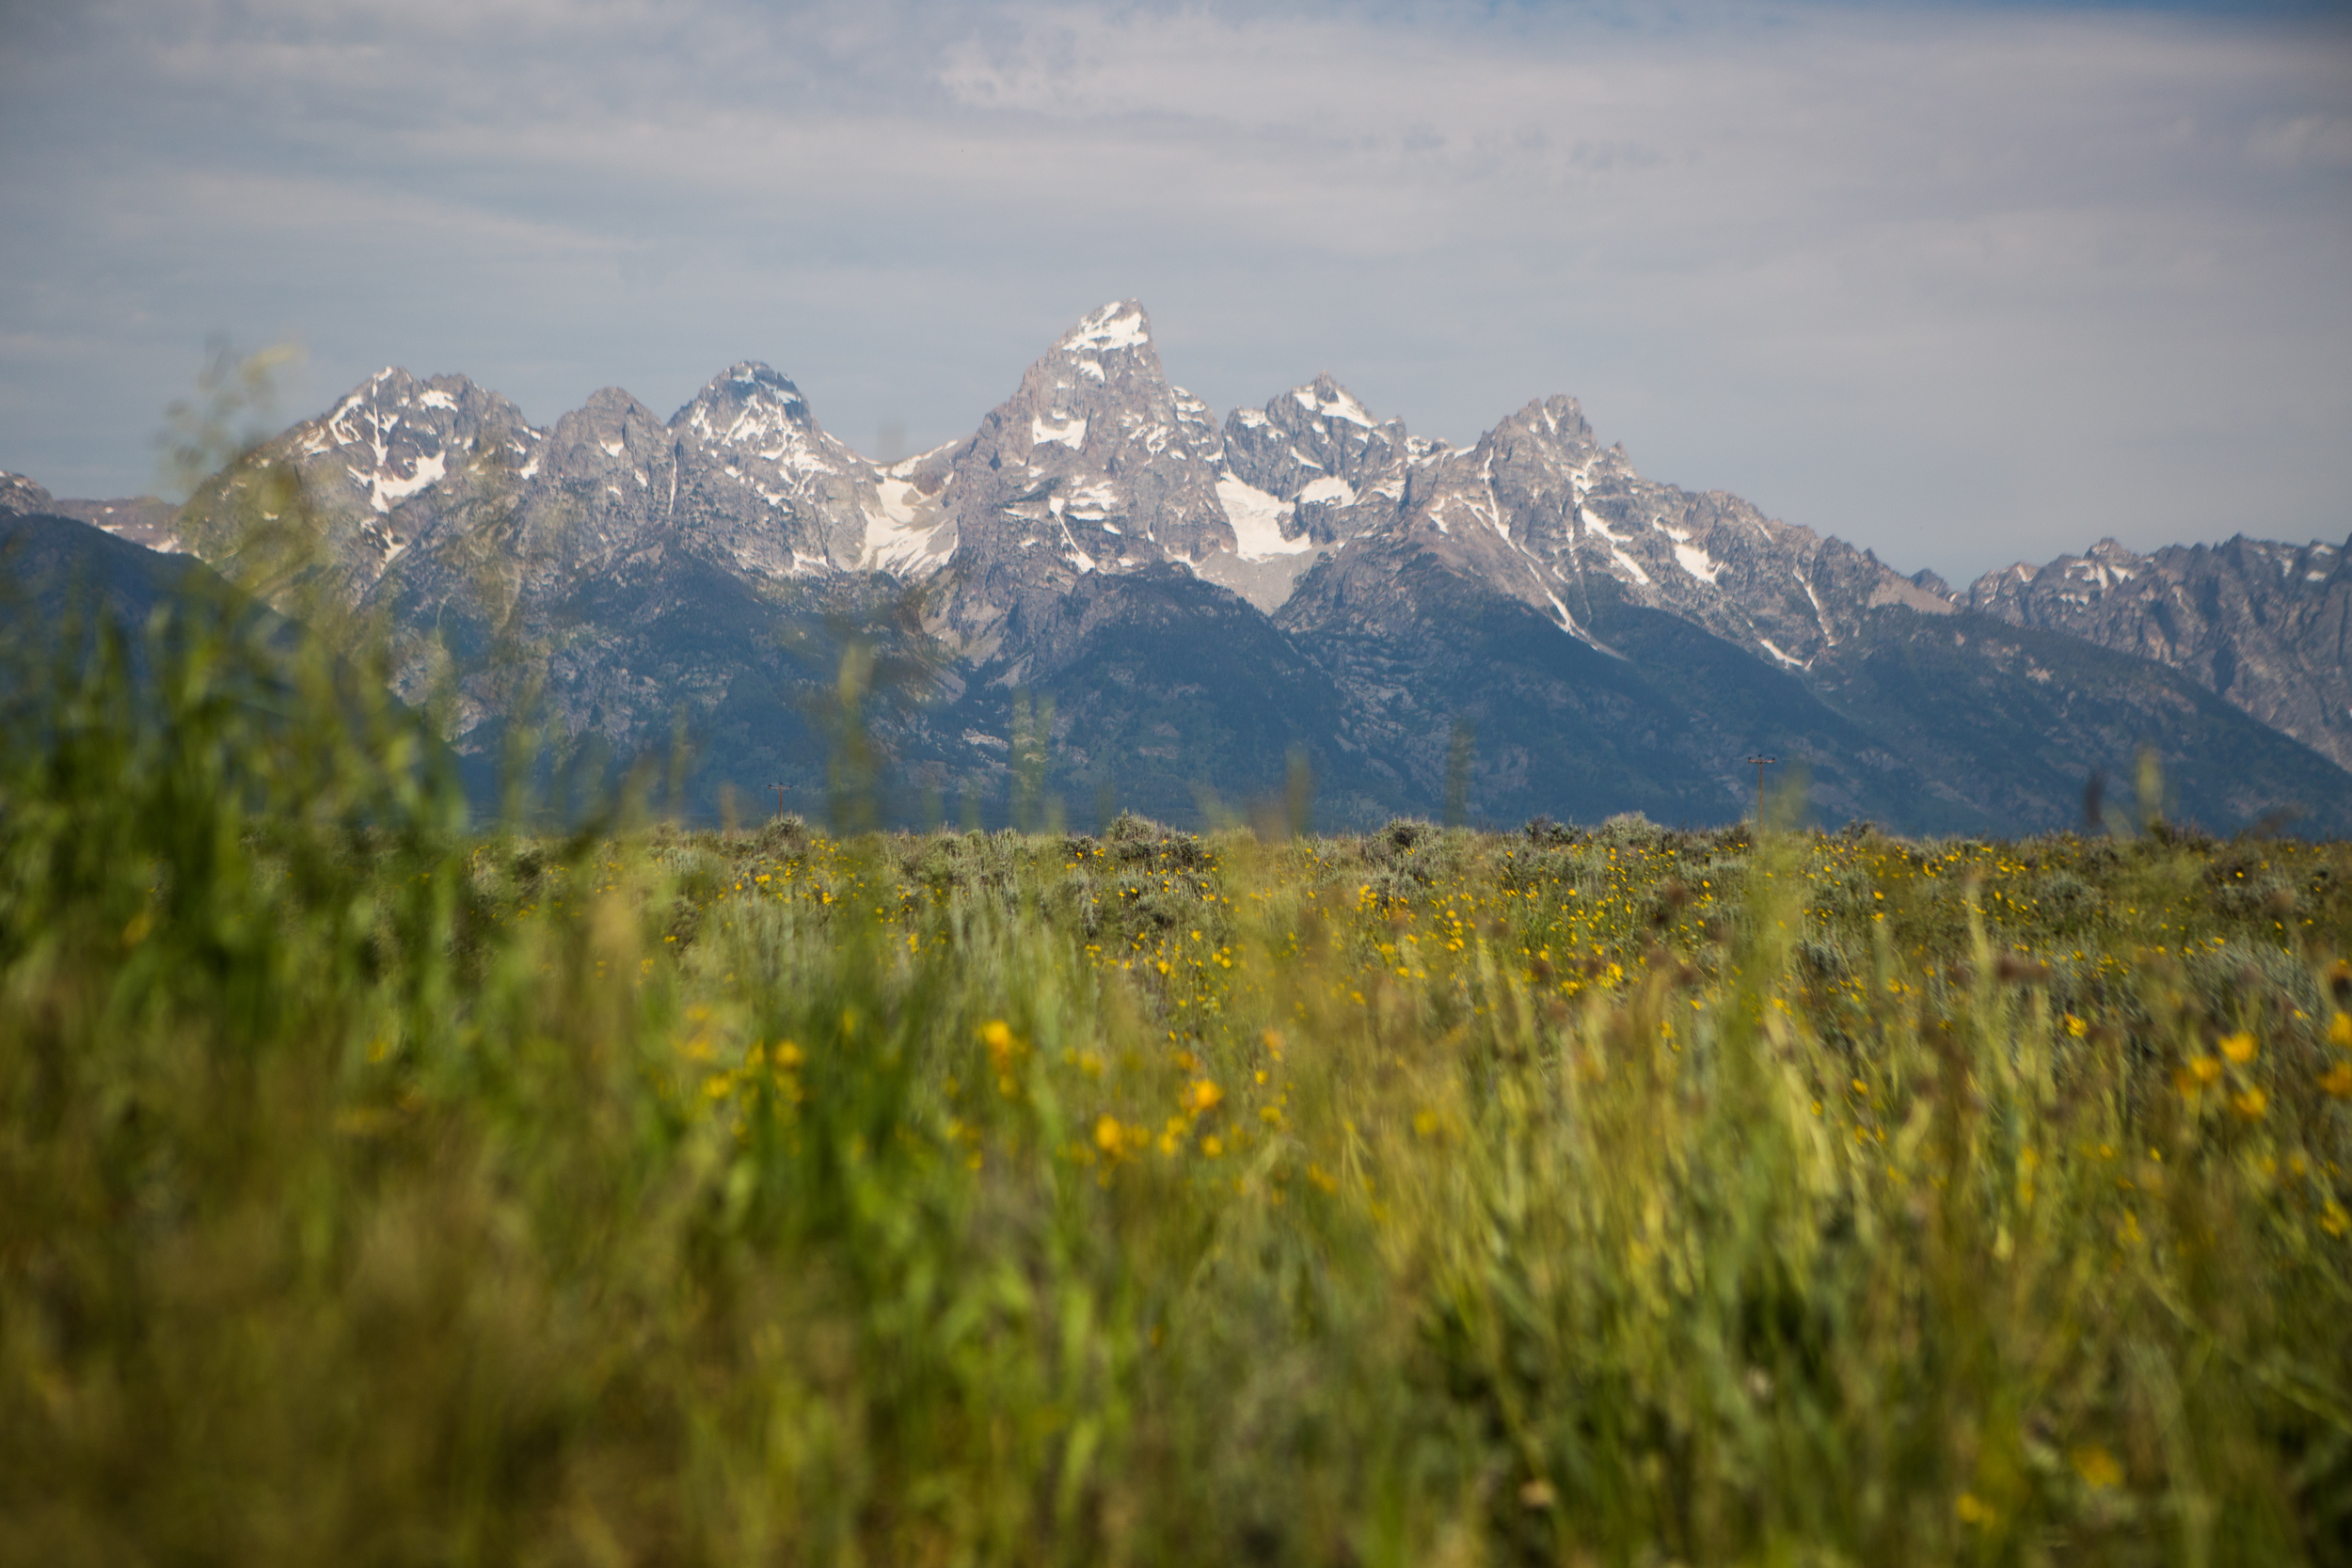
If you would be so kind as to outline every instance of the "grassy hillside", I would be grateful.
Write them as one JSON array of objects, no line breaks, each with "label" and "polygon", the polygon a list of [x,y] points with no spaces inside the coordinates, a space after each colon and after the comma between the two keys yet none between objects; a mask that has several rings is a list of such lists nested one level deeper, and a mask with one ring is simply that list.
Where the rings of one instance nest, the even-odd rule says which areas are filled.
[{"label": "grassy hillside", "polygon": [[0,744],[0,1560],[32,1562],[2254,1562],[2352,1560],[2352,847],[2179,835],[1997,843],[1605,827],[1485,835],[1405,821],[1367,836],[1196,838],[1125,817],[1102,836],[683,834],[620,819],[563,841],[468,830],[462,794],[414,713],[354,707],[332,675],[266,665],[192,607],[162,645],[151,701],[104,658],[51,681]]}]

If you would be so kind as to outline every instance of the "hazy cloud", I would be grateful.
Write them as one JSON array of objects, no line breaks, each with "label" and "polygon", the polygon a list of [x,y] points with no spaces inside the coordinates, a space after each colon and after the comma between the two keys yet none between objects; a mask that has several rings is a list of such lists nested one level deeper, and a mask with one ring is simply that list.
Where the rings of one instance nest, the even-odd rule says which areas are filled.
[{"label": "hazy cloud", "polygon": [[1105,297],[1145,298],[1172,373],[1223,409],[1328,371],[1418,431],[1466,441],[1527,399],[1564,389],[1657,478],[1740,491],[1776,514],[1956,575],[2092,541],[2346,534],[2352,343],[2352,34],[2326,20],[2242,21],[2137,9],[1550,7],[769,5],[747,0],[419,0],[395,8],[215,0],[7,14],[0,46],[0,463],[80,494],[144,488],[157,411],[186,386],[208,331],[309,344],[308,408],[385,362],[473,374],[546,420],[612,382],[666,414],[725,362],[757,356],[797,378],[830,428],[868,449],[894,424],[918,446],[964,434],[1060,328]]}]

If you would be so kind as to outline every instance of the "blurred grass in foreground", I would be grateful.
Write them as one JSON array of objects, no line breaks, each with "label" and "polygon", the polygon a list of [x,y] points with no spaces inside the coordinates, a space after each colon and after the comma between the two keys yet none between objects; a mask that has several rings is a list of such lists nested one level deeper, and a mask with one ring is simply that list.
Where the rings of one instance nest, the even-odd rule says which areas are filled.
[{"label": "blurred grass in foreground", "polygon": [[93,629],[14,694],[0,749],[0,1559],[12,1562],[2337,1562],[2352,1560],[2352,1311],[2344,1165],[2352,1141],[2352,847],[2180,835],[1997,844],[1537,825],[1510,837],[1405,822],[1368,836],[1198,838],[1124,818],[1104,836],[686,834],[652,826],[563,839],[473,832],[425,724],[314,650],[288,660],[221,606],[175,609],[137,659]]}]

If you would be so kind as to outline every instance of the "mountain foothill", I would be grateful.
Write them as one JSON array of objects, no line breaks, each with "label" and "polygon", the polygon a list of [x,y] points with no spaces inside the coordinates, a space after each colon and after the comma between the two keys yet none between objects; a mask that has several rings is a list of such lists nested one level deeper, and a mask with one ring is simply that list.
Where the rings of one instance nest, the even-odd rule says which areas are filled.
[{"label": "mountain foothill", "polygon": [[2303,832],[2352,832],[2352,578],[2344,546],[2235,540],[2137,554],[2106,540],[2084,555],[1994,572],[1962,592],[1719,493],[1645,479],[1565,395],[1527,404],[1466,448],[1412,435],[1325,375],[1223,418],[1168,378],[1139,303],[1098,309],[1057,340],[968,437],[893,464],[869,460],[826,432],[792,380],[756,361],[729,366],[667,420],[615,388],[540,429],[505,398],[465,378],[385,370],[208,481],[189,502],[57,500],[26,478],[0,475],[0,578],[44,614],[75,573],[126,616],[200,569],[237,578],[252,518],[297,477],[307,565],[275,608],[326,604],[393,637],[399,696],[439,703],[455,753],[482,765],[527,721],[559,763],[608,781],[684,743],[685,809],[700,818],[823,808],[837,790],[844,657],[872,673],[857,707],[883,820],[1006,823],[1025,789],[1078,828],[1118,809],[1193,824],[1278,799],[1310,769],[1319,826],[1455,812],[1493,824],[1642,813],[1666,824],[1719,825],[1754,809],[1756,755],[1803,779],[1804,810],[1826,825],[1866,818],[1904,832],[2020,833],[2078,827],[2094,780],[2131,781],[2151,751],[2161,766],[2167,816],[2221,831],[2292,821]]}]

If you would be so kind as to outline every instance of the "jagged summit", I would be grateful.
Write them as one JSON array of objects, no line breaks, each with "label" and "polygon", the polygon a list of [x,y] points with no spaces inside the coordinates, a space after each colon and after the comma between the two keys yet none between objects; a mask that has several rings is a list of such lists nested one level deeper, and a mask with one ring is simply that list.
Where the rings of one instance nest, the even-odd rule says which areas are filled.
[{"label": "jagged summit", "polygon": [[772,457],[783,455],[787,442],[821,433],[804,397],[791,380],[762,362],[746,360],[735,364],[712,378],[672,420],[673,428],[681,426],[716,444],[752,448]]},{"label": "jagged summit", "polygon": [[1009,619],[1039,613],[1089,575],[1178,563],[1185,567],[1236,543],[1233,528],[1216,491],[1224,445],[1205,403],[1168,382],[1151,341],[1147,316],[1138,303],[1121,300],[1087,315],[1027,369],[1012,396],[986,416],[976,435],[950,458],[938,503],[957,531],[951,567],[961,590],[946,612],[949,625],[974,643],[996,646]]},{"label": "jagged summit", "polygon": [[1294,388],[1291,395],[1307,412],[1324,418],[1336,418],[1369,429],[1377,423],[1363,405],[1336,382],[1329,372],[1324,372],[1307,386]]},{"label": "jagged summit", "polygon": [[1327,372],[1256,407],[1234,409],[1223,426],[1224,464],[1217,489],[1237,533],[1231,554],[1214,554],[1200,563],[1200,574],[1232,589],[1270,614],[1283,605],[1314,564],[1347,541],[1392,528],[1406,492],[1407,470],[1443,446],[1411,439],[1401,420],[1381,420]]},{"label": "jagged summit", "polygon": [[774,579],[856,569],[866,564],[871,526],[888,521],[879,498],[883,477],[876,466],[824,431],[810,403],[791,380],[764,363],[745,359],[719,373],[670,420],[683,500],[681,526],[699,528],[741,571]]},{"label": "jagged summit", "polygon": [[1053,344],[1051,354],[1085,356],[1122,351],[1147,350],[1154,354],[1148,314],[1139,301],[1129,299],[1108,303],[1085,317]]},{"label": "jagged summit", "polygon": [[2062,556],[2043,566],[2021,561],[1985,575],[1970,590],[1972,608],[1994,610],[2029,582],[2042,584],[2042,597],[2059,597],[2075,606],[2090,605],[2111,590],[2121,588],[2149,568],[2151,562],[2110,536],[2102,538],[2081,556]]},{"label": "jagged summit", "polygon": [[[1268,400],[1263,407],[1236,409],[1227,420],[1225,435],[1236,476],[1283,499],[1326,505],[1350,505],[1359,491],[1397,483],[1405,462],[1438,449],[1432,443],[1414,446],[1400,420],[1380,420],[1326,372],[1311,382]],[[1327,530],[1321,537],[1327,541],[1341,535]]]},{"label": "jagged summit", "polygon": [[[342,577],[354,597],[365,595],[389,567],[436,527],[453,499],[486,491],[514,494],[534,472],[540,436],[511,402],[458,374],[421,380],[398,366],[387,366],[348,392],[323,416],[301,422],[263,448],[261,458],[291,465],[304,479],[323,531],[321,542],[327,565]],[[244,503],[232,499],[251,483],[248,469],[234,471],[200,491],[189,507],[199,555],[224,546],[203,536]]]}]

